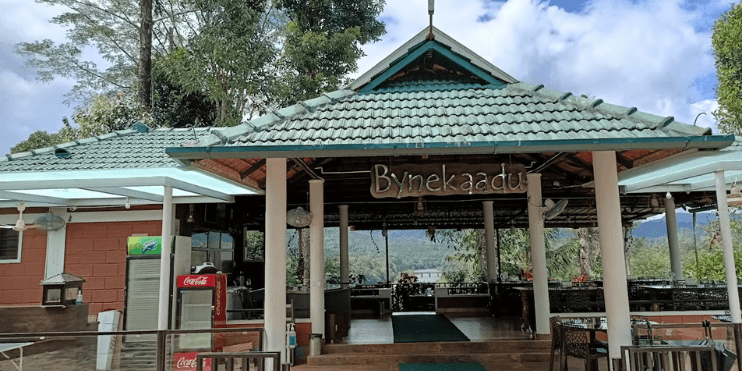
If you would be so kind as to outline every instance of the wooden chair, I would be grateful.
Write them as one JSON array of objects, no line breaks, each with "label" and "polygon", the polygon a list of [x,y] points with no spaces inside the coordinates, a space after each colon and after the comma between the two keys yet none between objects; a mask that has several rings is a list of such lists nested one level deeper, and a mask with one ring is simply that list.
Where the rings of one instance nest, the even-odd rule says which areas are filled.
[{"label": "wooden chair", "polygon": [[553,371],[554,359],[556,350],[559,350],[559,363],[561,366],[562,360],[562,352],[561,348],[562,344],[561,339],[561,325],[559,316],[554,316],[550,318],[551,340],[550,365],[549,371]]},{"label": "wooden chair", "polygon": [[561,352],[562,362],[562,366],[559,370],[568,370],[568,357],[572,357],[584,359],[586,371],[598,371],[593,367],[597,366],[597,360],[601,358],[605,357],[608,363],[608,353],[602,348],[597,348],[592,345],[590,332],[593,330],[565,325],[562,325],[560,334],[562,342]]}]

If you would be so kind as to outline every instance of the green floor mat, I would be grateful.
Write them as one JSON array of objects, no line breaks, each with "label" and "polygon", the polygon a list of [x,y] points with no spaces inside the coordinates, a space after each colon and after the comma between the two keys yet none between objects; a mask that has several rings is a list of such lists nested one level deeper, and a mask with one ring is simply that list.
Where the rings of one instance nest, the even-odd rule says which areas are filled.
[{"label": "green floor mat", "polygon": [[392,319],[394,343],[425,342],[469,341],[469,338],[464,335],[456,326],[443,315],[393,315]]},{"label": "green floor mat", "polygon": [[478,363],[428,363],[426,364],[400,364],[399,367],[400,371],[485,371],[484,367]]}]

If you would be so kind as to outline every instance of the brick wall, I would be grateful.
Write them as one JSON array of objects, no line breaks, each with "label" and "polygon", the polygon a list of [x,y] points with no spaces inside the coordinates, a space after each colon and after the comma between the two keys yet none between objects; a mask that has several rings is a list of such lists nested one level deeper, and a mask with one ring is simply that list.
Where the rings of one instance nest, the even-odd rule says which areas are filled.
[{"label": "brick wall", "polygon": [[133,234],[146,234],[153,236],[161,234],[161,221],[142,222],[84,223],[72,223],[67,225],[66,250],[65,271],[87,279],[83,286],[84,302],[89,303],[91,315],[104,310],[114,309],[123,310],[124,304],[124,293],[126,269],[126,239]]},{"label": "brick wall", "polygon": [[46,252],[46,243],[47,239],[46,235],[39,234],[34,230],[28,230],[23,233],[23,241],[21,263],[16,263],[0,264],[0,281],[5,283],[0,290],[0,305],[14,306],[21,305],[40,305],[42,297],[42,289],[39,283],[44,279]]}]

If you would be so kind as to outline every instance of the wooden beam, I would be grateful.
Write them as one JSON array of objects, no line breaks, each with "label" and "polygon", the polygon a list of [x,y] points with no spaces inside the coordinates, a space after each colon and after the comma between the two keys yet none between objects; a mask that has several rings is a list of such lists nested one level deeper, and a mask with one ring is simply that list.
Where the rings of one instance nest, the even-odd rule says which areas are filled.
[{"label": "wooden beam", "polygon": [[575,163],[581,168],[586,171],[591,175],[593,175],[593,168],[592,164],[585,161],[579,158],[574,154],[573,153],[569,153],[565,157],[571,161]]},{"label": "wooden beam", "polygon": [[308,175],[313,179],[320,179],[320,178],[303,160],[299,158],[292,158],[291,160],[297,165]]},{"label": "wooden beam", "polygon": [[616,152],[616,161],[622,166],[628,169],[630,169],[634,167],[633,160],[630,160],[623,156],[623,152]]},{"label": "wooden beam", "polygon": [[260,159],[254,163],[247,169],[243,171],[240,171],[239,174],[240,178],[244,180],[244,179],[248,177],[253,173],[263,167],[266,163],[266,159]]}]

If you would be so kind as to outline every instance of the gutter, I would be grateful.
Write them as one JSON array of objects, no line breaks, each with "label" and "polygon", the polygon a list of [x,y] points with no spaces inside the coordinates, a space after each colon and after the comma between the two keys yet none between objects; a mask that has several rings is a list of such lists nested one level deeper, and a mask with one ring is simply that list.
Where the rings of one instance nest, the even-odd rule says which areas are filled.
[{"label": "gutter", "polygon": [[686,149],[690,148],[709,149],[719,149],[727,147],[735,141],[734,135],[705,135],[699,136],[645,138],[621,138],[513,141],[483,141],[456,143],[446,142],[418,143],[369,143],[314,145],[262,145],[193,147],[168,147],[165,151],[169,156],[177,160],[189,159],[248,158],[346,157],[400,156],[417,155],[455,155],[478,154],[498,154],[552,152],[615,151],[641,149]]}]

